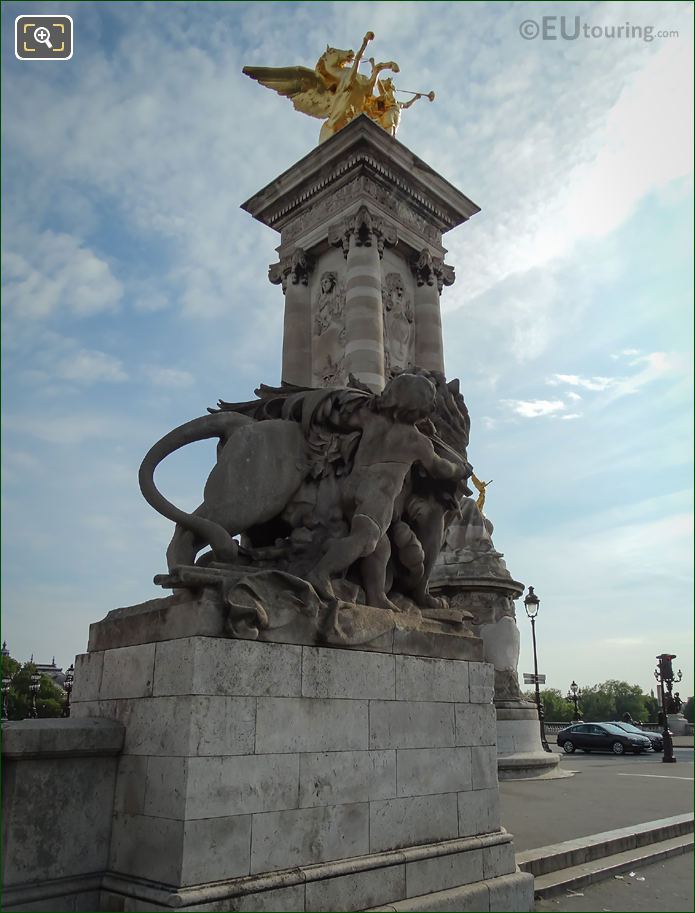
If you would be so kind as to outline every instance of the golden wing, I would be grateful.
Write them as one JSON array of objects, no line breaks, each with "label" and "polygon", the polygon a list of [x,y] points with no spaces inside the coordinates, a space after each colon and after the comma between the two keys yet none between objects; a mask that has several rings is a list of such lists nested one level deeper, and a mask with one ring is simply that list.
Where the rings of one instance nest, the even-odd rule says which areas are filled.
[{"label": "golden wing", "polygon": [[280,95],[290,98],[296,110],[319,119],[325,119],[330,115],[334,94],[314,70],[304,67],[244,67],[242,72],[262,85],[275,91]]}]

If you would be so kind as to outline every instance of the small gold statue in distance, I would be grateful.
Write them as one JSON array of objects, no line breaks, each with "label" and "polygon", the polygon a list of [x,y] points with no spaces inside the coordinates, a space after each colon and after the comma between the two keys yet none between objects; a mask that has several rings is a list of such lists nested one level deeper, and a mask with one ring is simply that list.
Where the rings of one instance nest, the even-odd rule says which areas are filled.
[{"label": "small gold statue in distance", "polygon": [[[242,73],[291,100],[296,110],[325,121],[320,131],[319,144],[331,137],[358,115],[364,113],[391,135],[395,136],[402,110],[409,108],[418,99],[426,97],[433,102],[435,92],[419,93],[396,89],[391,78],[380,79],[379,74],[386,69],[398,74],[399,68],[395,61],[377,63],[370,57],[371,74],[367,76],[359,74],[358,70],[368,43],[374,39],[374,33],[368,31],[358,52],[327,47],[313,70],[306,67],[244,67]],[[395,100],[396,91],[412,95],[412,99],[405,103]],[[376,87],[378,94],[373,94]]]},{"label": "small gold statue in distance", "polygon": [[486,496],[486,489],[488,485],[492,483],[493,479],[487,482],[482,481],[473,473],[470,478],[473,484],[480,494],[476,502],[476,505],[482,515]]}]

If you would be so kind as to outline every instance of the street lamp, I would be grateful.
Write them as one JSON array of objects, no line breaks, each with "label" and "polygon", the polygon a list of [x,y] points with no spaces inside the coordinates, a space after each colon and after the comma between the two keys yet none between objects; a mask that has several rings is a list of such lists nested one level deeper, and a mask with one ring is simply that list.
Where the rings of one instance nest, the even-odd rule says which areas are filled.
[{"label": "street lamp", "polygon": [[579,702],[582,696],[581,691],[577,683],[573,680],[566,698],[574,704],[574,712],[572,720],[574,722],[581,722],[581,716],[579,712]]},{"label": "street lamp", "polygon": [[529,586],[527,595],[524,600],[524,605],[527,615],[531,621],[534,659],[534,671],[535,693],[539,720],[541,741],[543,748],[546,752],[552,752],[547,742],[544,724],[544,713],[542,704],[540,699],[539,682],[535,628],[535,620],[539,610],[540,601],[534,591],[533,587]]},{"label": "street lamp", "polygon": [[37,671],[31,672],[30,680],[31,704],[29,716],[30,718],[34,719],[38,717],[36,698],[40,689],[41,681],[41,676]]},{"label": "street lamp", "polygon": [[74,665],[72,664],[67,670],[63,687],[66,693],[66,697],[63,708],[62,717],[70,717],[70,702],[71,692],[73,688],[74,676]]},{"label": "street lamp", "polygon": [[678,682],[682,680],[682,673],[680,669],[674,677],[672,661],[677,656],[665,653],[656,657],[658,665],[653,674],[661,688],[661,694],[662,710],[659,716],[663,727],[663,739],[664,747],[662,762],[667,763],[677,763],[673,753],[673,745],[670,731],[668,727],[668,714],[673,703],[672,689],[674,681]]},{"label": "street lamp", "polygon": [[12,680],[12,677],[4,675],[2,679],[2,721],[8,721],[9,717],[9,693]]}]

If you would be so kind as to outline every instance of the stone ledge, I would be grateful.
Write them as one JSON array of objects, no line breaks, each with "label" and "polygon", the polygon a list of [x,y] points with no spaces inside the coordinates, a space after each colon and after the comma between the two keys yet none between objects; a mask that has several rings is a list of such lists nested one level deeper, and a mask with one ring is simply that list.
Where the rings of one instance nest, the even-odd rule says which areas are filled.
[{"label": "stone ledge", "polygon": [[534,888],[533,877],[518,871],[516,873],[423,895],[380,907],[372,908],[365,913],[435,913],[499,913],[518,913],[534,910]]},{"label": "stone ledge", "polygon": [[[90,625],[88,653],[201,636],[233,640],[225,632],[226,611],[218,591],[209,585],[196,593],[180,589],[175,595],[113,610],[102,620]],[[379,635],[361,642],[345,643],[322,640],[317,632],[316,621],[298,615],[290,625],[261,630],[257,638],[243,639],[247,643],[273,643],[341,650],[483,662],[483,644],[480,638],[464,631],[450,630],[438,621],[425,618],[420,629],[405,615],[395,616]],[[379,613],[383,610],[363,607],[373,613]]]},{"label": "stone ledge", "polygon": [[388,868],[418,861],[471,852],[498,846],[511,844],[512,836],[502,829],[492,833],[420,845],[379,853],[372,853],[356,857],[231,879],[204,885],[182,888],[168,887],[139,878],[126,877],[115,872],[106,872],[103,881],[102,889],[154,905],[153,909],[189,909],[264,893],[269,891]]},{"label": "stone ledge", "polygon": [[125,728],[119,721],[96,718],[54,718],[2,723],[2,755],[4,760],[26,760],[68,756],[77,757],[119,755],[124,744]]},{"label": "stone ledge", "polygon": [[93,905],[101,886],[102,873],[46,880],[38,884],[23,884],[3,887],[2,908],[5,913],[11,913],[15,910],[26,910],[30,905],[39,904],[35,909],[56,910],[62,906],[66,909],[78,911],[90,911],[96,908]]},{"label": "stone ledge", "polygon": [[566,778],[574,775],[574,771],[567,771],[560,768],[561,755],[541,751],[497,756],[498,780],[545,779]]}]

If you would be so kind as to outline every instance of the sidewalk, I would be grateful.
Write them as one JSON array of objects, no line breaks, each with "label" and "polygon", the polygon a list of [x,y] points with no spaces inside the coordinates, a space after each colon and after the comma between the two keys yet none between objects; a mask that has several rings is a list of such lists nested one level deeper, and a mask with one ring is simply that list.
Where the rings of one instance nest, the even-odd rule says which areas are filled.
[{"label": "sidewalk", "polygon": [[693,855],[690,853],[635,869],[633,874],[627,873],[621,879],[611,878],[559,897],[536,901],[535,913],[596,913],[600,911],[628,911],[632,913],[652,913],[656,910],[672,913],[690,913],[694,908],[693,885]]}]

